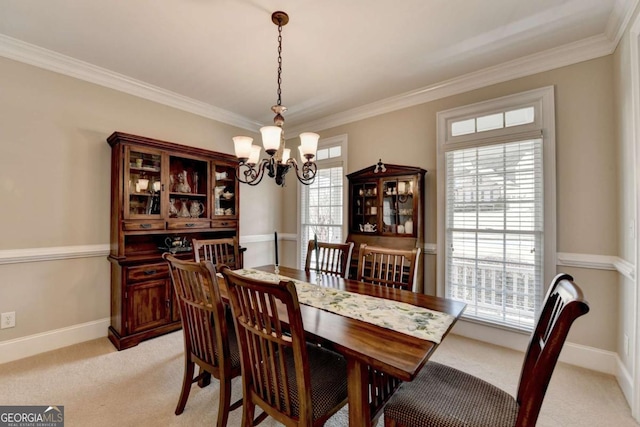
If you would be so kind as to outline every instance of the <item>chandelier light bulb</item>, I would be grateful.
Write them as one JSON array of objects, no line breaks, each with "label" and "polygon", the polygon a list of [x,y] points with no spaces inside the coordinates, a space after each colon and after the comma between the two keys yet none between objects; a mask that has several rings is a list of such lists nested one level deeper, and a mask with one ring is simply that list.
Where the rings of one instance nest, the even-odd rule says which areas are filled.
[{"label": "chandelier light bulb", "polygon": [[261,149],[263,149],[258,145],[252,145],[250,154],[248,157],[247,163],[251,165],[253,165],[257,164],[260,158]]},{"label": "chandelier light bulb", "polygon": [[236,156],[237,158],[246,160],[250,157],[253,138],[245,136],[237,136],[232,138],[234,143],[234,147]]},{"label": "chandelier light bulb", "polygon": [[319,138],[318,134],[310,132],[305,132],[300,134],[301,143],[300,148],[301,155],[308,159],[314,158],[317,152],[317,147]]},{"label": "chandelier light bulb", "polygon": [[281,138],[282,128],[277,126],[265,126],[259,129],[262,135],[262,140],[265,151],[271,156],[277,151],[279,147],[281,142]]}]

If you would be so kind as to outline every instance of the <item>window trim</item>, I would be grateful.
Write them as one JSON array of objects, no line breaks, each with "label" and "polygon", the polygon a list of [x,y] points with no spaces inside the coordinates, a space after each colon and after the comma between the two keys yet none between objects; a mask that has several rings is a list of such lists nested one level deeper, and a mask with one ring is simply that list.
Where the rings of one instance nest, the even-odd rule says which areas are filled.
[{"label": "window trim", "polygon": [[[556,241],[557,237],[556,210],[556,178],[554,86],[545,87],[443,111],[437,113],[437,259],[437,281],[436,292],[438,296],[446,296],[445,279],[446,249],[445,251],[446,225],[446,164],[445,153],[450,150],[488,144],[497,140],[505,142],[521,136],[534,135],[543,139],[544,223],[543,245],[544,249],[542,283],[544,293],[556,273]],[[465,135],[451,136],[451,123],[468,118],[477,117],[512,108],[524,107],[532,104],[536,110],[534,123]],[[479,322],[491,326],[496,326],[489,322]],[[503,324],[501,328],[511,329]]]},{"label": "window trim", "polygon": [[[338,158],[330,158],[323,160],[317,162],[318,168],[329,168],[338,166],[342,166],[343,170],[343,207],[346,207],[348,202],[348,186],[348,182],[346,177],[347,173],[348,157],[348,137],[346,133],[328,138],[321,138],[318,142],[318,149],[339,145],[341,146],[341,156]],[[302,234],[302,229],[301,212],[302,208],[301,204],[303,199],[302,194],[305,186],[298,181],[297,190],[297,210],[296,214],[297,224],[297,237],[296,235],[297,248],[301,248],[303,243],[300,238]],[[343,209],[342,230],[342,234],[346,239],[348,228],[348,214],[346,209]],[[301,265],[301,250],[296,250],[296,265]]]}]

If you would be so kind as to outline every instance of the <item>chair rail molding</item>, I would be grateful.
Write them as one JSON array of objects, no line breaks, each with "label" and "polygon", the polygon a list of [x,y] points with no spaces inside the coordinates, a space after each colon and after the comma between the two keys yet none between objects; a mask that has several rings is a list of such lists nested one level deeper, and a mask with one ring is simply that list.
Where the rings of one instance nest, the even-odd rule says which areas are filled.
[{"label": "chair rail molding", "polygon": [[611,270],[616,271],[633,281],[635,277],[635,266],[631,263],[623,259],[616,256],[571,253],[557,252],[557,266],[564,266],[593,269]]},{"label": "chair rail molding", "polygon": [[0,264],[10,264],[30,262],[50,261],[77,258],[84,258],[108,256],[110,248],[109,244],[98,244],[96,245],[88,245],[68,246],[52,247],[34,248],[18,249],[0,250]]}]

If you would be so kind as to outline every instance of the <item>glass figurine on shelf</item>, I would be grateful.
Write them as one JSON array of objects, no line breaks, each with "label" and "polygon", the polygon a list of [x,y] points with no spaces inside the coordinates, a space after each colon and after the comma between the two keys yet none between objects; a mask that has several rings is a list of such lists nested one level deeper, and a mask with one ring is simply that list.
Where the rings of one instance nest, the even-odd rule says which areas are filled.
[{"label": "glass figurine on shelf", "polygon": [[178,210],[175,204],[175,199],[173,198],[171,198],[169,204],[169,216],[172,217],[177,217],[178,215]]},{"label": "glass figurine on shelf", "polygon": [[177,177],[177,182],[175,186],[175,190],[174,191],[181,193],[191,193],[191,187],[188,182],[187,176],[187,172],[188,171],[184,170],[178,174]]},{"label": "glass figurine on shelf", "polygon": [[196,171],[194,171],[192,175],[193,179],[192,178],[193,184],[193,191],[194,193],[198,193],[198,187],[199,179],[198,172]]}]

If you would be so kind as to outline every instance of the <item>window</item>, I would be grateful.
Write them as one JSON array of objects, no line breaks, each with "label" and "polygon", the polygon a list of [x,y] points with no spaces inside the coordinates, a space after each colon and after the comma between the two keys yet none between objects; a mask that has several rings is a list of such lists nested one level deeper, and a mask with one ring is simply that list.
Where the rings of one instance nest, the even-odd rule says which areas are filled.
[{"label": "window", "polygon": [[324,140],[320,139],[316,159],[318,171],[314,182],[308,186],[300,184],[299,210],[300,225],[299,264],[303,269],[307,253],[307,243],[316,234],[319,241],[338,243],[344,242],[345,236],[344,232],[345,180],[346,149],[347,139],[346,134]]},{"label": "window", "polygon": [[553,88],[545,88],[495,100],[438,113],[438,174],[439,226],[438,275],[439,289],[445,296],[466,303],[465,318],[531,332],[540,309],[545,290],[555,271],[555,160],[553,108]]}]

